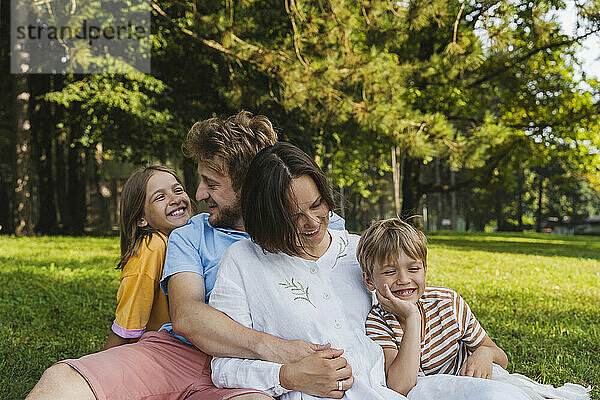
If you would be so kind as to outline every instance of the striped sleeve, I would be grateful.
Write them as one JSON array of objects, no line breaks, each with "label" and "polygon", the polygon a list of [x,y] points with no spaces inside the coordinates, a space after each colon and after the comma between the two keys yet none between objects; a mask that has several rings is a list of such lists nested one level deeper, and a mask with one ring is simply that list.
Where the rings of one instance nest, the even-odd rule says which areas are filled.
[{"label": "striped sleeve", "polygon": [[470,352],[475,350],[475,349],[485,337],[486,333],[470,309],[470,308],[464,299],[456,293],[454,293],[454,300],[457,319],[461,334],[461,341],[465,343]]},{"label": "striped sleeve", "polygon": [[366,333],[374,342],[378,344],[384,349],[392,349],[396,350],[398,348],[393,329],[388,324],[379,307],[373,306],[367,317],[365,325],[366,329]]}]

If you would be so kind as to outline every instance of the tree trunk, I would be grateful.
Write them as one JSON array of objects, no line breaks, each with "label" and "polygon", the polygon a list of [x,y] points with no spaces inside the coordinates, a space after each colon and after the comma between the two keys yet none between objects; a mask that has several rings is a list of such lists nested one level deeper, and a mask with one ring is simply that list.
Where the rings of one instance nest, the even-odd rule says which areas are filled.
[{"label": "tree trunk", "polygon": [[501,187],[498,187],[496,192],[495,201],[495,210],[497,226],[497,231],[501,231],[505,230],[505,225],[506,225],[504,217],[502,200],[504,197],[504,192]]},{"label": "tree trunk", "polygon": [[539,173],[537,178],[538,188],[538,196],[535,225],[536,232],[541,232],[542,214],[542,203],[543,189],[543,185],[545,178],[540,174]]},{"label": "tree trunk", "polygon": [[110,199],[113,194],[109,188],[106,181],[104,180],[103,171],[103,147],[102,143],[97,143],[94,150],[93,157],[93,176],[96,189],[96,196],[100,210],[100,215],[99,222],[95,228],[96,229],[104,234],[108,233],[111,228],[111,218],[109,210],[109,205]]},{"label": "tree trunk", "polygon": [[[442,193],[438,192],[436,195],[437,210],[436,211],[436,229],[441,231],[442,227],[442,216],[443,212],[442,210],[443,206],[442,197]],[[435,182],[438,187],[441,185],[440,161],[437,157],[434,164],[435,168]]]},{"label": "tree trunk", "polygon": [[470,199],[470,191],[466,191],[464,194],[464,199],[465,207],[464,205],[465,221],[465,231],[470,231],[471,225],[471,220]]},{"label": "tree trunk", "polygon": [[422,206],[423,225],[423,229],[427,231],[430,230],[429,217],[428,209],[427,204],[427,195],[423,193]]},{"label": "tree trunk", "polygon": [[524,174],[524,170],[519,166],[517,185],[517,215],[518,231],[521,232],[523,231],[523,198]]},{"label": "tree trunk", "polygon": [[[56,158],[55,162],[56,168],[56,197],[59,214],[59,227],[61,232],[66,233],[72,224],[71,214],[68,209],[67,170],[67,159],[66,155],[67,151],[67,135],[63,127],[61,130],[57,132],[55,139],[55,152]],[[62,115],[62,109],[58,112]]]},{"label": "tree trunk", "polygon": [[[68,163],[67,186],[67,202],[70,224],[67,228],[67,232],[74,235],[82,235],[84,231],[87,210],[86,209],[86,194],[85,153],[82,145],[78,141],[80,136],[79,132],[80,128],[75,117],[75,119],[70,125],[69,139],[67,144],[68,148]],[[73,107],[72,114],[77,115],[79,107]]]},{"label": "tree trunk", "polygon": [[[457,197],[456,190],[451,191],[451,229],[454,231],[458,230],[457,229]],[[456,183],[455,172],[456,171],[451,170],[450,173],[450,182],[452,187],[454,187]]]},{"label": "tree trunk", "polygon": [[[406,157],[404,159],[404,176],[402,182],[402,204],[401,217],[408,218],[415,216],[420,208],[420,204],[421,193],[419,180],[422,163],[421,159]],[[411,219],[411,223],[420,226],[421,222],[420,218],[416,219]]]},{"label": "tree trunk", "polygon": [[31,125],[29,116],[30,98],[31,97],[28,85],[28,76],[21,74],[14,75],[15,93],[16,100],[15,105],[16,126],[15,133],[15,172],[13,206],[14,232],[17,236],[32,236],[34,231],[31,172]]},{"label": "tree trunk", "polygon": [[[55,133],[54,126],[55,122],[52,117],[52,109],[55,107],[42,100],[33,100],[32,130],[38,175],[39,217],[36,228],[37,231],[43,234],[51,234],[56,233],[57,223],[57,214],[55,198],[55,190],[56,186],[53,177],[53,163],[52,144]],[[32,95],[34,98],[46,93],[51,90],[50,75],[36,75],[31,78],[32,88]]]},{"label": "tree trunk", "polygon": [[[15,169],[14,181],[13,210],[14,232],[17,236],[32,236],[34,232],[32,186],[31,179],[32,175],[31,166],[31,150],[30,93],[28,76],[24,74],[29,71],[29,55],[20,42],[16,42],[12,49],[13,65],[12,72],[16,72],[13,76],[14,97],[15,101],[14,106],[15,124],[14,161]],[[14,15],[16,20],[24,20],[28,12],[27,3],[19,1],[14,4]]]},{"label": "tree trunk", "polygon": [[[391,150],[392,175],[393,181],[394,201],[395,209],[395,213],[397,216],[401,216],[401,173],[399,164],[397,159],[398,153],[398,148],[395,144]],[[403,160],[400,161],[403,162]]]}]

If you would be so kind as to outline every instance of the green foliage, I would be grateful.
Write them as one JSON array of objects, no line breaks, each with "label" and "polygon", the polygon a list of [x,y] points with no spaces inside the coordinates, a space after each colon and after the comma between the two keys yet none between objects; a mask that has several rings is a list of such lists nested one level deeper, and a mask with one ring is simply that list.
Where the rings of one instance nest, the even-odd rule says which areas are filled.
[{"label": "green foliage", "polygon": [[[55,143],[47,146],[67,155],[66,146],[91,156],[93,149],[103,149],[93,156],[136,164],[159,160],[181,168],[183,158],[179,148],[193,122],[214,116],[228,116],[243,108],[269,116],[279,129],[280,138],[301,146],[326,170],[334,186],[342,189],[355,208],[376,206],[383,212],[361,216],[361,225],[391,209],[391,148],[399,148],[398,168],[405,176],[403,207],[410,213],[419,212],[422,196],[462,189],[485,201],[479,209],[490,209],[498,194],[520,192],[532,202],[536,195],[533,176],[544,180],[543,188],[557,191],[544,197],[542,215],[564,206],[560,199],[575,190],[570,182],[583,179],[592,191],[600,187],[592,182],[600,170],[600,121],[597,113],[599,83],[577,73],[576,50],[582,40],[600,29],[599,0],[577,4],[580,37],[561,33],[554,13],[566,5],[556,0],[538,0],[528,3],[500,0],[465,2],[450,0],[390,2],[370,1],[259,0],[204,2],[158,0],[152,2],[152,74],[129,71],[123,74],[77,75],[53,78],[50,91],[34,93],[36,101],[50,102],[53,110],[46,119]],[[457,185],[434,182],[430,169],[435,159],[458,174]],[[12,126],[6,122],[0,125],[0,149],[11,151]],[[83,53],[74,53],[78,61],[113,64],[114,59],[91,60]],[[3,182],[12,173],[8,159],[0,163]],[[498,207],[508,212],[517,208],[514,196]],[[73,164],[63,168],[57,155],[52,171],[75,170]],[[10,116],[10,101],[0,102],[0,115]],[[595,196],[585,196],[587,204],[579,208],[592,210]],[[522,169],[528,174],[522,187],[515,176]],[[102,165],[97,165],[98,177],[103,175]],[[526,213],[536,212],[527,204]],[[9,54],[0,52],[5,62]],[[33,131],[46,132],[42,126]]]},{"label": "green foliage", "polygon": [[123,160],[137,160],[150,153],[156,156],[174,153],[178,145],[169,142],[168,122],[174,117],[167,109],[159,109],[158,98],[166,93],[166,87],[163,82],[151,76],[137,72],[121,75],[109,74],[100,74],[69,77],[62,90],[47,93],[42,97],[47,101],[61,105],[68,111],[74,108],[73,112],[68,112],[66,120],[61,122],[61,126],[77,126],[79,130],[75,140],[87,147],[92,147],[101,142],[107,154],[112,154]]},{"label": "green foliage", "polygon": [[[600,238],[533,234],[461,234],[449,232],[429,234],[428,284],[450,286],[465,298],[488,333],[509,354],[509,371],[522,373],[541,382],[559,385],[568,381],[594,386],[593,399],[600,400],[600,318],[596,309],[600,298]],[[39,378],[44,370],[57,360],[81,356],[100,350],[104,344],[114,313],[120,271],[114,269],[119,254],[117,238],[81,238],[63,237],[15,238],[6,236],[0,244],[0,333],[4,339],[0,345],[1,381],[0,398],[23,398]]]},{"label": "green foliage", "polygon": [[[523,151],[524,166],[544,165],[566,157],[571,170],[590,173],[600,168],[598,153],[598,119],[593,96],[598,84],[591,80],[584,82],[572,71],[576,61],[573,45],[598,28],[593,6],[580,9],[580,20],[586,30],[580,38],[562,35],[553,15],[555,9],[565,5],[549,0],[536,1],[533,6],[502,0],[468,3],[440,1],[402,3],[362,1],[351,3],[333,0],[322,2],[288,0],[282,9],[276,2],[248,1],[212,10],[205,14],[194,8],[194,33],[218,41],[225,59],[238,61],[247,70],[262,71],[278,82],[278,89],[269,93],[289,113],[301,112],[312,127],[310,145],[321,165],[331,169],[334,183],[366,196],[374,195],[367,187],[380,174],[389,171],[390,146],[401,146],[406,157],[427,163],[434,158],[448,159],[452,169],[466,169],[473,186],[486,187],[493,178],[491,172],[503,162],[503,158]],[[271,23],[266,26],[260,21],[258,10],[267,10]],[[212,19],[209,32],[203,23]],[[190,22],[178,20],[181,29]]]}]

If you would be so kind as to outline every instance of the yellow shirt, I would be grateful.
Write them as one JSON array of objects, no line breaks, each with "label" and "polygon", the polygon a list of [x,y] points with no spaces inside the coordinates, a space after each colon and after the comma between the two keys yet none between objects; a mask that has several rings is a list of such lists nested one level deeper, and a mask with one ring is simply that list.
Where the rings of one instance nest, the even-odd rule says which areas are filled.
[{"label": "yellow shirt", "polygon": [[124,266],[121,276],[121,282],[118,290],[116,316],[112,328],[113,332],[122,338],[139,338],[147,330],[157,330],[165,323],[170,322],[167,299],[159,285],[163,270],[166,253],[166,245],[167,237],[159,233],[154,233],[150,241],[144,239],[138,254],[131,257]]}]

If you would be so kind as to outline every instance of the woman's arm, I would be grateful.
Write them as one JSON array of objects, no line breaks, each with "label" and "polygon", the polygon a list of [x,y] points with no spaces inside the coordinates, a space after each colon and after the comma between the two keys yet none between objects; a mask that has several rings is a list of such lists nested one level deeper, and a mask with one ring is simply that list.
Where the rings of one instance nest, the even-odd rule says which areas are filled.
[{"label": "woman's arm", "polygon": [[[303,392],[313,396],[331,398],[342,398],[344,394],[353,384],[352,372],[350,367],[341,355],[344,351],[335,349],[326,349],[304,358],[298,362],[284,365],[264,361],[233,358],[212,358],[212,380],[216,387],[241,388],[251,388],[260,390],[272,396],[276,397],[293,390]],[[343,391],[338,390],[338,381],[343,381]]]}]

